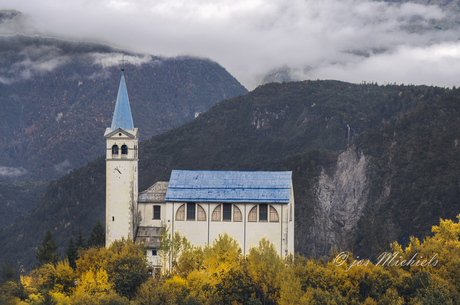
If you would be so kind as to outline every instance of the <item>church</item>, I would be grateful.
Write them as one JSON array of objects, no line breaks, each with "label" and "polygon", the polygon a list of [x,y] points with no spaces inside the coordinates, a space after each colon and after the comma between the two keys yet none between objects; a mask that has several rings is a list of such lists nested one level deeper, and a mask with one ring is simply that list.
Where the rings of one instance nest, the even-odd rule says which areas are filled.
[{"label": "church", "polygon": [[105,130],[106,146],[106,246],[110,245],[115,239],[130,238],[136,243],[146,244],[150,267],[154,268],[159,265],[157,250],[162,227],[168,227],[171,232],[178,232],[195,245],[212,244],[219,234],[226,232],[238,241],[243,252],[247,254],[250,248],[258,245],[261,238],[266,237],[275,245],[280,257],[294,252],[294,197],[291,171],[224,171],[202,170],[172,170],[169,181],[159,181],[143,192],[138,193],[138,150],[139,130],[134,127],[123,69],[111,126]]}]

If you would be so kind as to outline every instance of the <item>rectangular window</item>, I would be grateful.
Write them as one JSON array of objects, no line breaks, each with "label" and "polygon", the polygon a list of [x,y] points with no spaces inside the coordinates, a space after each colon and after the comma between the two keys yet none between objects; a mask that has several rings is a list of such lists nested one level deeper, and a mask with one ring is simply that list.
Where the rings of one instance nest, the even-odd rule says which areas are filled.
[{"label": "rectangular window", "polygon": [[152,256],[157,256],[157,250],[155,249],[156,250],[152,250]]},{"label": "rectangular window", "polygon": [[161,206],[154,206],[153,209],[153,219],[161,219]]},{"label": "rectangular window", "polygon": [[187,203],[187,220],[195,220],[195,213],[196,207],[195,203]]},{"label": "rectangular window", "polygon": [[231,207],[232,205],[228,203],[224,203],[223,206],[223,220],[226,221],[231,221]]},{"label": "rectangular window", "polygon": [[259,207],[259,221],[267,221],[268,219],[268,213],[267,204],[260,204]]}]

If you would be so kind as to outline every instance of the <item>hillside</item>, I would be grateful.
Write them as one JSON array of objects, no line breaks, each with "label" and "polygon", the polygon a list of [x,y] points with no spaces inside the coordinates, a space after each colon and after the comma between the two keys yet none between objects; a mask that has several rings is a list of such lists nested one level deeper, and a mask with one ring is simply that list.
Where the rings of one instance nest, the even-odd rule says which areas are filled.
[{"label": "hillside", "polygon": [[120,62],[123,53],[127,61],[125,74],[134,120],[141,131],[141,140],[147,139],[194,118],[196,114],[205,111],[218,101],[238,95],[248,93],[246,89],[222,67],[210,60],[187,57],[166,58],[134,53],[116,49],[105,45],[17,35],[13,37],[0,37],[0,127],[2,131],[0,135],[0,181],[41,181],[59,178],[74,168],[78,168],[104,153],[104,144],[101,140],[106,127],[110,125],[120,79]]},{"label": "hillside", "polygon": [[[296,250],[305,255],[309,255],[305,237],[312,224],[312,213],[314,206],[310,192],[323,166],[332,170],[339,152],[347,148],[348,126],[350,126],[350,139],[368,129],[389,121],[391,117],[411,110],[444,93],[446,89],[423,86],[379,86],[375,84],[359,85],[335,81],[305,81],[261,86],[249,94],[222,101],[192,121],[141,143],[139,148],[140,190],[144,190],[157,181],[169,179],[171,169],[277,170],[284,169],[294,170],[294,180],[296,203]],[[103,155],[94,161],[54,182],[48,187],[43,198],[35,209],[27,215],[18,219],[14,225],[3,230],[0,234],[0,256],[6,259],[18,261],[27,268],[34,262],[33,252],[45,230],[51,227],[59,244],[64,245],[71,235],[75,236],[79,226],[87,234],[98,218],[104,221],[105,201],[105,159]]]},{"label": "hillside", "polygon": [[358,227],[357,244],[359,248],[381,250],[389,240],[396,240],[403,244],[408,244],[410,234],[420,238],[431,233],[431,225],[440,219],[455,219],[460,209],[460,129],[460,90],[455,90],[436,99],[432,99],[413,110],[397,117],[375,129],[364,132],[357,142],[358,149],[370,156],[372,161],[369,170],[369,199]]},{"label": "hillside", "polygon": [[0,228],[8,226],[14,223],[15,219],[20,216],[26,214],[34,207],[35,207],[40,200],[49,182],[37,181],[34,182],[6,183],[0,183]]}]

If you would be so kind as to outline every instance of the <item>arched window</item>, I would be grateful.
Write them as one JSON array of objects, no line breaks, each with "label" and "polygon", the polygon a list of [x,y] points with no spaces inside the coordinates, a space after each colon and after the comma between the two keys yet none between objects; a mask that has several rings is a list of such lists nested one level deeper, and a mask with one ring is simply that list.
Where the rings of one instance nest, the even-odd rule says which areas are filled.
[{"label": "arched window", "polygon": [[221,219],[221,205],[218,205],[214,210],[212,214],[212,221],[220,221]]},{"label": "arched window", "polygon": [[176,220],[183,220],[181,221],[185,220],[185,204],[184,204],[180,206],[176,213]]},{"label": "arched window", "polygon": [[274,207],[272,206],[270,206],[270,222],[279,222],[279,217],[278,213]]},{"label": "arched window", "polygon": [[119,147],[117,145],[113,145],[112,148],[112,155],[118,155],[119,151]]},{"label": "arched window", "polygon": [[[257,207],[257,205],[252,208],[249,213],[248,217],[248,221],[251,222],[258,222],[256,221],[263,222],[279,222],[279,216],[278,212],[273,206],[266,204],[259,204]],[[234,221],[238,221],[236,217],[237,217],[237,213],[235,209],[236,208],[237,208],[234,204]]]},{"label": "arched window", "polygon": [[127,155],[128,153],[128,149],[127,145],[122,145],[121,148],[121,154],[123,155]]},{"label": "arched window", "polygon": [[197,204],[197,220],[200,221],[206,221],[206,215],[205,211],[202,207],[201,205]]},{"label": "arched window", "polygon": [[248,221],[251,222],[256,222],[257,220],[257,205],[253,207],[250,211],[248,217]]},{"label": "arched window", "polygon": [[240,209],[235,205],[233,205],[233,221],[238,222],[242,221],[242,214]]}]

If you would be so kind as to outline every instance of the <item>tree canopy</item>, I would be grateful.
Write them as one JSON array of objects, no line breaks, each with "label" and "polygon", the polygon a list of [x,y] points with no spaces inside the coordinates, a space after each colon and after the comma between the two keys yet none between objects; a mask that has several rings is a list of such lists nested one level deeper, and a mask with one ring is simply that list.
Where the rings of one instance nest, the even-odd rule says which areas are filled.
[{"label": "tree canopy", "polygon": [[41,245],[38,246],[35,256],[38,261],[37,266],[41,266],[45,264],[56,264],[60,257],[60,253],[55,253],[59,246],[54,237],[50,229],[48,229],[45,233],[42,240]]}]

